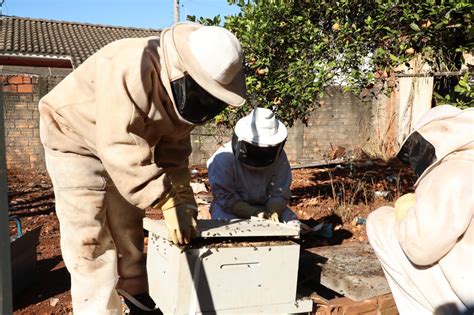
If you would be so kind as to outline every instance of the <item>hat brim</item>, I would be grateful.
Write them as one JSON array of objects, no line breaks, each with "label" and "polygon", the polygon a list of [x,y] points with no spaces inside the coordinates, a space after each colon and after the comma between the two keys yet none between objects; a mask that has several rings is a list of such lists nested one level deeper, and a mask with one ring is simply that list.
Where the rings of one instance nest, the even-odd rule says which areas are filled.
[{"label": "hat brim", "polygon": [[234,131],[238,138],[245,141],[261,147],[269,147],[278,145],[286,139],[288,134],[286,126],[282,122],[278,121],[278,130],[276,134],[270,136],[260,135],[251,127],[252,117],[250,116],[246,116],[239,120],[236,124]]},{"label": "hat brim", "polygon": [[184,68],[200,86],[212,95],[229,105],[235,107],[241,107],[245,102],[245,82],[243,68],[240,71],[229,84],[222,84],[211,78],[194,57],[189,46],[189,37],[192,32],[204,26],[194,23],[178,23],[172,27],[171,31],[174,44]]},{"label": "hat brim", "polygon": [[400,145],[398,150],[395,156],[398,156],[409,138],[414,133],[418,131],[423,127],[429,123],[434,121],[441,120],[454,117],[462,113],[462,110],[451,105],[440,105],[432,108],[419,119],[416,123],[413,129],[405,138]]}]

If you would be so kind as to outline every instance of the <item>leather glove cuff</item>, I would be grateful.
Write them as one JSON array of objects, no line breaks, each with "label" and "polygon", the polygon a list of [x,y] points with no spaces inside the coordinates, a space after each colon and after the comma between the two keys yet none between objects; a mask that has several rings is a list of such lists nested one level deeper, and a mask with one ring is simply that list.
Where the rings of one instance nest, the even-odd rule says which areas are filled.
[{"label": "leather glove cuff", "polygon": [[185,168],[187,169],[171,170],[167,172],[169,177],[171,178],[172,190],[172,194],[174,198],[179,200],[187,204],[193,205],[197,207],[194,196],[194,193],[190,184],[190,174],[189,169]]},{"label": "leather glove cuff", "polygon": [[197,204],[195,200],[194,193],[190,185],[187,186],[173,187],[173,189],[175,193],[176,198],[180,199],[184,203],[193,205],[197,207]]},{"label": "leather glove cuff", "polygon": [[282,215],[281,214],[286,207],[287,206],[286,203],[285,203],[280,200],[270,200],[272,199],[268,200],[265,206],[267,212],[272,213],[277,213],[278,215]]},{"label": "leather glove cuff", "polygon": [[259,211],[260,213],[259,209],[253,206],[246,202],[242,201],[238,201],[233,205],[232,210],[233,214],[243,218],[250,218],[251,216],[255,216]]}]

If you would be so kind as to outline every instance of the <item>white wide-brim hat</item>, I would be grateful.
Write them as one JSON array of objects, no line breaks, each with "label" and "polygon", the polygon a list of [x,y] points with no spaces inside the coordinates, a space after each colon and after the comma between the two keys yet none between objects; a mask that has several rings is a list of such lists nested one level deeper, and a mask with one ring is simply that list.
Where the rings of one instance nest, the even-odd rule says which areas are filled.
[{"label": "white wide-brim hat", "polygon": [[462,113],[462,110],[451,105],[441,105],[430,109],[421,116],[415,124],[413,128],[400,145],[397,155],[403,148],[405,144],[413,133],[419,131],[423,127],[429,123],[434,122],[432,121],[442,120],[447,118],[451,118],[458,115],[458,114]]},{"label": "white wide-brim hat", "polygon": [[275,146],[281,143],[286,139],[288,134],[286,126],[276,118],[273,112],[269,109],[256,107],[250,114],[240,119],[237,123],[234,130],[238,138],[245,141],[261,147],[268,147]]},{"label": "white wide-brim hat", "polygon": [[195,23],[176,23],[171,29],[172,40],[178,54],[183,67],[200,86],[212,95],[231,106],[238,107],[244,105],[246,91],[243,67],[243,56],[240,44],[237,38],[230,32],[224,28],[216,26],[205,26]]},{"label": "white wide-brim hat", "polygon": [[429,110],[421,116],[414,126],[413,130],[417,130],[419,129],[428,123],[432,122],[432,121],[455,116],[463,111],[459,108],[455,107],[451,105],[440,105],[433,108]]}]

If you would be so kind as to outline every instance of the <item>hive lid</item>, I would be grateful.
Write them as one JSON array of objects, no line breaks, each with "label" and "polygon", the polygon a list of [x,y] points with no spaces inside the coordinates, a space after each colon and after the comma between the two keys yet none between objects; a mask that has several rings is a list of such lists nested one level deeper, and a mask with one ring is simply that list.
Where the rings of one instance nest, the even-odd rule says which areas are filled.
[{"label": "hive lid", "polygon": [[[250,219],[218,220],[197,220],[198,237],[207,238],[220,238],[249,237],[287,237],[298,238],[300,229],[298,225],[295,224],[279,223],[267,220],[264,220],[253,217]],[[168,234],[168,230],[164,221],[162,220],[156,220],[149,218],[144,218],[143,223],[145,229],[157,235],[167,238]]]}]

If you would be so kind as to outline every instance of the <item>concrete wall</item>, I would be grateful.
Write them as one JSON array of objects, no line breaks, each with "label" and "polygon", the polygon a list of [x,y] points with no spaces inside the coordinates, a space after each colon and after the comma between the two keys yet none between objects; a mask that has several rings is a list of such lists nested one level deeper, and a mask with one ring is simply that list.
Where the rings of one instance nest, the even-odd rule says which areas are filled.
[{"label": "concrete wall", "polygon": [[[362,102],[352,94],[343,93],[338,89],[334,88],[329,91],[329,95],[324,98],[319,106],[311,113],[307,126],[300,122],[288,129],[288,138],[284,148],[292,164],[304,164],[316,162],[322,162],[339,158],[343,156],[350,156],[357,157],[361,152],[371,141],[374,127],[374,107],[382,105],[376,102]],[[190,159],[196,164],[204,164],[207,158],[211,156],[219,144],[230,139],[231,131],[217,135],[209,128],[202,127],[194,129],[193,153]]]},{"label": "concrete wall", "polygon": [[288,144],[286,150],[290,160],[296,162],[307,163],[315,161],[330,160],[349,155],[357,155],[360,150],[367,142],[370,136],[371,126],[371,117],[372,103],[363,103],[351,94],[343,93],[338,89],[332,89],[327,96],[322,99],[320,106],[315,109],[308,122],[308,126],[305,126],[301,123],[296,124],[290,131]]},{"label": "concrete wall", "polygon": [[[373,102],[363,103],[357,98],[350,94],[343,94],[339,89],[332,89],[329,96],[325,97],[311,115],[307,127],[299,122],[289,129],[289,134],[285,149],[292,164],[302,164],[327,161],[344,156],[350,156],[357,157],[363,148],[368,148],[372,142],[376,150],[381,139],[388,139],[387,134],[381,134],[380,130],[389,130],[386,125],[393,122],[387,113],[394,113],[393,103],[392,99],[383,98]],[[43,152],[39,139],[39,119],[37,107],[39,99],[63,79],[64,74],[55,76],[10,74],[5,71],[0,71],[0,78],[5,119],[5,129],[7,152],[7,166],[10,171],[19,171],[44,170]],[[191,164],[203,164],[221,144],[230,139],[231,131],[218,131],[210,126],[196,128],[192,134],[193,152],[190,158]]]}]

